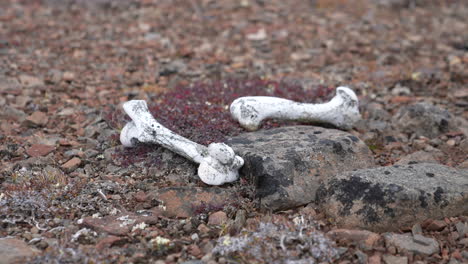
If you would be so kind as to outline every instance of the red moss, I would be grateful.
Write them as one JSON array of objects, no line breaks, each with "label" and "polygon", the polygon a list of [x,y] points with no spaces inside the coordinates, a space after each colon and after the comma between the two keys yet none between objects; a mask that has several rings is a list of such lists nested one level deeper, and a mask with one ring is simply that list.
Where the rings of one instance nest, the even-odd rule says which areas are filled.
[{"label": "red moss", "polygon": [[[323,86],[317,87],[313,89],[305,91],[302,86],[267,80],[255,79],[253,80],[239,80],[219,81],[208,83],[198,83],[188,86],[182,86],[178,87],[173,91],[154,97],[152,102],[149,102],[149,109],[158,121],[168,128],[181,135],[201,144],[208,144],[214,142],[222,142],[228,137],[237,135],[245,130],[230,117],[229,106],[235,99],[244,96],[275,96],[302,102],[314,102],[328,96],[333,90],[332,88]],[[280,124],[269,121],[263,125],[263,129],[279,126]]]},{"label": "red moss", "polygon": [[[235,99],[244,96],[276,96],[300,102],[314,103],[320,100],[325,100],[333,96],[334,87],[319,86],[307,90],[303,89],[300,85],[261,79],[237,80],[201,82],[186,86],[180,86],[166,93],[153,96],[148,103],[150,111],[158,121],[169,129],[195,142],[206,145],[215,142],[223,142],[228,137],[237,135],[245,131],[230,117],[229,106]],[[145,159],[148,155],[148,148],[138,150],[126,150],[116,156],[123,155],[127,158],[121,159],[123,167],[136,161]],[[109,120],[113,127],[121,127],[125,124],[116,125],[116,120],[124,120],[118,112],[107,114]],[[268,129],[284,125],[289,123],[280,123],[269,120],[263,124],[262,129]]]}]

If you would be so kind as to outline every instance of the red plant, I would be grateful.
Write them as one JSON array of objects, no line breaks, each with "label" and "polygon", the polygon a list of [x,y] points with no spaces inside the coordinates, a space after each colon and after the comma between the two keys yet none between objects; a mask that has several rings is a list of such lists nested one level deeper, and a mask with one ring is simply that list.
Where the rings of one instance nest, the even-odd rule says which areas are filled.
[{"label": "red plant", "polygon": [[[244,96],[276,96],[300,102],[315,102],[319,99],[329,99],[332,95],[333,87],[319,86],[305,91],[301,85],[262,79],[250,80],[236,80],[205,82],[200,82],[185,86],[178,86],[172,91],[154,96],[148,104],[150,111],[158,121],[169,129],[195,142],[206,145],[215,142],[223,142],[228,137],[237,135],[245,130],[230,117],[229,106],[236,98]],[[149,149],[143,148],[138,150],[130,150],[117,153],[116,158],[124,154],[127,158],[120,159],[123,166],[128,165],[136,161],[144,160],[148,155]],[[267,129],[284,125],[271,120],[264,123],[262,128]],[[117,112],[108,114],[110,120],[115,127],[115,120],[124,120],[123,116],[119,118]]]}]

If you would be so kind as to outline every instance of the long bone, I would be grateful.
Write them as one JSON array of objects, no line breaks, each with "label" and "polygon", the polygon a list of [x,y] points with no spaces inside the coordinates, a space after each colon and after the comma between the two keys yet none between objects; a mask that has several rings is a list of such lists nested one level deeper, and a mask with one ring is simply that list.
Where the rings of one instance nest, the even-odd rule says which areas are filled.
[{"label": "long bone", "polygon": [[230,107],[231,116],[242,125],[241,126],[250,131],[257,130],[263,120],[271,118],[285,120],[307,122],[328,123],[342,129],[351,129],[354,123],[358,121],[361,117],[358,107],[358,99],[356,95],[350,88],[344,87],[337,87],[336,94],[329,102],[321,104],[314,104],[300,103],[285,99],[275,97],[261,96],[241,97],[233,101]]},{"label": "long bone", "polygon": [[145,100],[131,100],[123,104],[123,109],[132,120],[125,125],[120,134],[120,140],[123,145],[127,147],[135,146],[137,142],[158,144],[196,163],[200,164],[198,168],[198,174],[201,180],[207,184],[212,185],[220,185],[237,180],[239,176],[238,169],[243,166],[244,160],[235,154],[231,147],[223,143],[212,143],[207,147],[196,143],[171,131],[156,121],[149,111]]}]

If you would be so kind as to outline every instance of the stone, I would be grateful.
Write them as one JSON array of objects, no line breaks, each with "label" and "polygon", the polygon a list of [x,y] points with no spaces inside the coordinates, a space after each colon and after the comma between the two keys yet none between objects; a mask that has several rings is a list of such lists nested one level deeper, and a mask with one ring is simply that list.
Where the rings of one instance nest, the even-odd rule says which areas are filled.
[{"label": "stone", "polygon": [[381,260],[382,258],[380,254],[375,254],[371,256],[368,259],[368,263],[371,264],[381,264]]},{"label": "stone", "polygon": [[230,223],[228,228],[229,234],[234,235],[240,232],[246,223],[247,215],[246,211],[241,209],[242,210],[238,210],[236,213],[235,219]]},{"label": "stone", "polygon": [[468,159],[458,165],[457,168],[462,169],[468,169]]},{"label": "stone", "polygon": [[209,228],[204,224],[200,224],[197,228],[198,231],[202,234],[206,234],[210,232],[210,228]]},{"label": "stone", "polygon": [[424,136],[428,138],[435,138],[442,134],[450,131],[454,125],[454,119],[451,113],[436,106],[426,103],[418,103],[401,108],[393,118],[393,121],[402,132],[410,134],[414,133],[417,136]]},{"label": "stone", "polygon": [[417,151],[413,153],[403,157],[397,162],[394,164],[399,165],[405,165],[419,163],[439,163],[434,157],[432,153],[424,151],[420,150],[422,151]]},{"label": "stone", "polygon": [[69,160],[60,167],[63,169],[69,172],[73,171],[81,165],[81,159],[77,157],[73,157],[73,158]]},{"label": "stone", "polygon": [[161,211],[161,214],[167,217],[182,218],[187,218],[202,213],[207,213],[214,210],[219,210],[228,205],[233,204],[238,200],[234,195],[234,193],[228,189],[216,187],[209,188],[193,187],[167,187],[169,188],[164,188],[149,194],[161,203],[158,207]]},{"label": "stone", "polygon": [[27,154],[32,157],[45,156],[55,150],[55,147],[53,146],[41,144],[34,144],[26,150],[26,152]]},{"label": "stone", "polygon": [[139,224],[144,223],[148,225],[152,224],[156,224],[159,220],[159,216],[157,214],[147,213],[145,215],[141,215],[129,212],[129,213],[117,215],[111,215],[100,218],[89,217],[85,217],[80,225],[84,227],[90,228],[98,232],[101,232],[116,236],[124,236],[131,232],[133,227]]},{"label": "stone", "polygon": [[36,111],[33,113],[25,119],[25,122],[27,126],[33,127],[44,126],[46,125],[48,121],[48,117],[46,113],[38,111]]},{"label": "stone", "polygon": [[10,90],[20,90],[21,88],[21,86],[19,82],[14,78],[7,77],[3,75],[0,75],[0,92],[2,93]]},{"label": "stone", "polygon": [[374,166],[372,155],[366,144],[358,138],[344,131],[311,126],[296,126],[292,127],[284,127],[242,134],[227,140],[227,144],[231,146],[237,154],[244,158],[245,163],[241,171],[244,177],[254,184],[256,189],[255,194],[261,208],[267,210],[285,210],[306,204],[315,200],[316,193],[321,182],[339,173],[362,168],[368,168]]},{"label": "stone", "polygon": [[[19,123],[23,122],[27,117],[27,115],[21,110],[20,110],[8,105],[6,105],[0,109],[0,118],[2,118],[4,120],[10,120],[15,121]],[[4,123],[3,121],[2,124]]]},{"label": "stone", "polygon": [[389,233],[385,233],[383,236],[385,240],[387,246],[391,245],[396,247],[399,252],[411,252],[417,254],[427,255],[428,256],[440,252],[439,243],[435,239],[422,236],[423,235],[417,235],[413,237],[410,233],[402,234]]},{"label": "stone", "polygon": [[209,217],[208,221],[208,225],[222,225],[226,223],[228,219],[226,213],[222,211],[217,211],[219,212],[212,213]]},{"label": "stone", "polygon": [[385,264],[408,264],[408,258],[405,256],[396,256],[385,254],[382,259]]},{"label": "stone", "polygon": [[27,245],[27,243],[21,240],[13,238],[0,238],[0,264],[15,264],[26,263],[26,260],[38,254],[39,252]]},{"label": "stone", "polygon": [[338,229],[336,229],[328,232],[327,234],[330,238],[337,239],[345,239],[350,241],[356,244],[361,248],[365,250],[371,250],[376,243],[380,239],[380,235],[371,231],[363,230]]},{"label": "stone", "polygon": [[447,225],[447,223],[445,221],[441,220],[431,220],[425,227],[425,229],[429,231],[440,231],[444,229]]},{"label": "stone", "polygon": [[460,237],[464,237],[468,232],[468,222],[458,222],[455,226]]},{"label": "stone", "polygon": [[255,41],[259,41],[263,40],[267,38],[267,34],[265,29],[264,28],[260,28],[257,32],[250,33],[246,35],[246,37],[248,40]]},{"label": "stone", "polygon": [[53,84],[58,84],[62,79],[63,72],[62,74],[62,72],[58,70],[52,69],[53,70],[49,70],[46,77],[46,82]]},{"label": "stone", "polygon": [[373,231],[396,231],[402,228],[411,228],[414,224],[430,218],[434,219],[462,215],[468,213],[468,172],[438,164],[423,163],[403,166],[396,165],[385,167],[366,169],[340,174],[320,185],[316,201],[321,209],[341,227],[346,228],[361,228]]},{"label": "stone", "polygon": [[73,81],[75,78],[75,74],[72,72],[70,72],[66,71],[68,72],[64,72],[62,78],[64,79],[62,80],[69,81]]},{"label": "stone", "polygon": [[355,253],[354,253],[357,258],[358,262],[358,263],[363,264],[367,264],[368,262],[368,256],[366,254],[359,250],[356,250]]},{"label": "stone", "polygon": [[417,223],[412,227],[411,231],[413,235],[419,235],[417,234],[421,235],[423,233],[421,225],[418,223]]},{"label": "stone", "polygon": [[111,247],[117,244],[123,243],[127,241],[127,239],[123,237],[116,236],[110,235],[111,236],[107,236],[99,240],[97,244],[96,245],[96,249],[100,251],[106,248]]},{"label": "stone", "polygon": [[25,75],[20,75],[19,77],[19,81],[23,86],[30,87],[40,86],[44,85],[44,81],[43,80],[33,76]]}]

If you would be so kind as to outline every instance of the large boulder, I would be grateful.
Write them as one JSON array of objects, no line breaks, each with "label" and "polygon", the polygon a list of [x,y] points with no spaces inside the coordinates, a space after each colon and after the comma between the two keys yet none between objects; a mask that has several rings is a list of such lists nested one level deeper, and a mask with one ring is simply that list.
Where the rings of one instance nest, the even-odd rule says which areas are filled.
[{"label": "large boulder", "polygon": [[339,226],[349,228],[362,228],[374,231],[394,231],[404,228],[409,228],[414,224],[429,218],[440,218],[460,215],[468,213],[468,171],[456,169],[439,164],[424,163],[402,166],[397,165],[393,166],[367,169],[344,173],[328,180],[321,185],[317,194],[317,202],[328,216],[333,219]]},{"label": "large boulder", "polygon": [[346,132],[340,130],[309,126],[296,126],[292,127],[285,127],[242,134],[228,140],[227,143],[246,161],[241,173],[256,186],[256,197],[259,198],[261,208],[269,210],[283,210],[299,206],[314,201],[317,190],[321,182],[337,174],[352,170],[371,167],[374,165],[372,155],[367,146],[358,138]]}]

